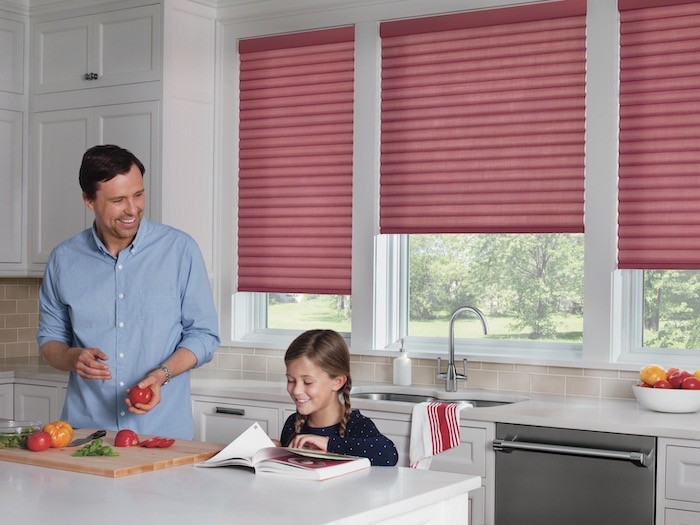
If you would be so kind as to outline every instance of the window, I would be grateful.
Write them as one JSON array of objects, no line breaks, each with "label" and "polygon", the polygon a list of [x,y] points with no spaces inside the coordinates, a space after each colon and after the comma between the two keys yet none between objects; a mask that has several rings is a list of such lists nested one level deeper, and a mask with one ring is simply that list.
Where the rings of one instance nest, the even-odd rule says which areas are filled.
[{"label": "window", "polygon": [[275,330],[289,330],[330,329],[343,333],[349,334],[351,330],[351,296],[347,295],[282,294],[267,294],[267,328]]},{"label": "window", "polygon": [[[488,340],[557,343],[580,345],[582,341],[583,289],[583,234],[441,235],[414,235],[407,236],[408,252],[408,337],[447,337],[449,316],[456,308],[466,305],[477,307],[485,314],[489,328]],[[465,315],[455,326],[455,338],[483,339],[482,325],[476,316]]]}]

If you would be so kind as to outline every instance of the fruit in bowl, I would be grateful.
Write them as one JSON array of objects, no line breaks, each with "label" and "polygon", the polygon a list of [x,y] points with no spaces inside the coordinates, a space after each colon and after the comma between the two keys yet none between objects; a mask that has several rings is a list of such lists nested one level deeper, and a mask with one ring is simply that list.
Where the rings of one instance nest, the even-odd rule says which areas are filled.
[{"label": "fruit in bowl", "polygon": [[633,392],[638,402],[644,407],[658,412],[681,413],[695,412],[700,410],[700,369],[692,373],[679,368],[670,368],[666,370],[658,365],[647,365],[640,370],[639,376],[641,380],[639,384],[633,386]]}]

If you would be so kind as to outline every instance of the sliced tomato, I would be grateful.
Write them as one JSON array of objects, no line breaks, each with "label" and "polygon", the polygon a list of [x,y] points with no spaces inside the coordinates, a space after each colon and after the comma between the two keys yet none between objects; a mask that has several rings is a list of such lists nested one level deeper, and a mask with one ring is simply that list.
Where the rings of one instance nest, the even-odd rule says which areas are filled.
[{"label": "sliced tomato", "polygon": [[170,438],[160,437],[152,437],[139,443],[140,446],[148,448],[167,448],[174,444],[175,440]]}]

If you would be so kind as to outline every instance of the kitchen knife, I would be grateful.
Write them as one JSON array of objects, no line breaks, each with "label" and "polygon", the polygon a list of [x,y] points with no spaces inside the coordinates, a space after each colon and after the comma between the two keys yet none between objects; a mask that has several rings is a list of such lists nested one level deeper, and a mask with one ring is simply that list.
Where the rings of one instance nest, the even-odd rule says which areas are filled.
[{"label": "kitchen knife", "polygon": [[86,443],[90,442],[94,439],[102,437],[106,435],[106,430],[98,430],[86,437],[73,440],[66,447],[72,447],[82,445]]}]

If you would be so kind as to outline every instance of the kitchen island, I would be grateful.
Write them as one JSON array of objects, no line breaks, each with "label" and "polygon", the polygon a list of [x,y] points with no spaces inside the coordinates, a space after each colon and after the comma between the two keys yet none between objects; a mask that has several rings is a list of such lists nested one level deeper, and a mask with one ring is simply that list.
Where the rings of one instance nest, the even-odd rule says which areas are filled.
[{"label": "kitchen island", "polygon": [[468,492],[479,487],[480,477],[394,467],[375,467],[322,482],[294,480],[270,475],[255,474],[250,470],[238,467],[204,468],[189,465],[113,479],[104,477],[2,461],[0,465],[0,506],[3,510],[3,523],[50,523],[59,518],[74,525],[122,525],[126,523],[167,523],[174,525],[237,523],[258,523],[266,525],[313,524],[331,524],[356,525],[374,523],[402,523],[465,524],[468,514]]}]

